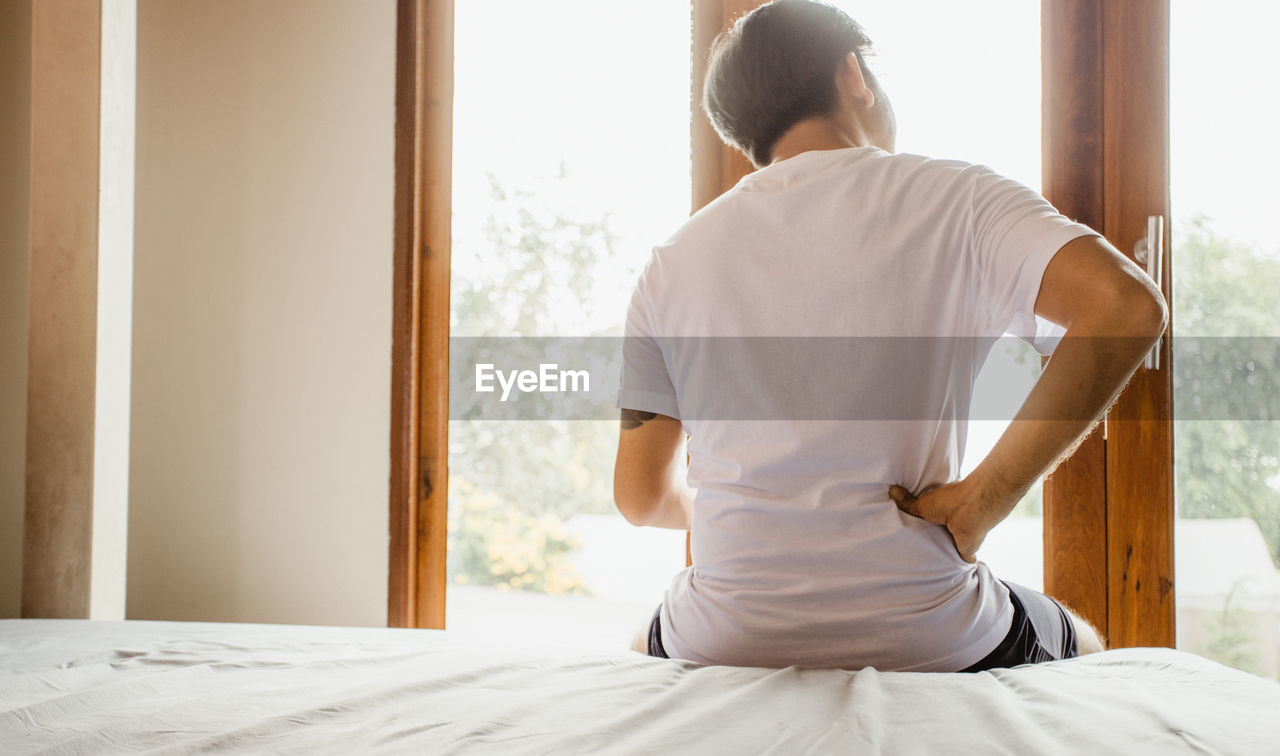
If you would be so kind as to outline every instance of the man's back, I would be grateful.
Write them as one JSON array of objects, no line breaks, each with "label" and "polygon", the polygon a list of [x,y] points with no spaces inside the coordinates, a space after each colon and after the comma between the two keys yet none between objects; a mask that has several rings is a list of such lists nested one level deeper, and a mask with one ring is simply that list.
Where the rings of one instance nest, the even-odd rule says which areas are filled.
[{"label": "man's back", "polygon": [[703,663],[951,671],[971,665],[1003,637],[1011,624],[1007,591],[985,567],[962,561],[946,529],[902,513],[886,493],[892,483],[919,491],[957,478],[972,382],[993,339],[1007,330],[1027,338],[1035,334],[1034,304],[1045,265],[1069,239],[1094,232],[1061,217],[1035,193],[976,165],[886,153],[871,147],[806,152],[757,171],[689,221],[667,244],[657,248],[631,302],[621,405],[680,418],[691,436],[689,482],[697,491],[691,525],[694,566],[676,575],[664,598],[660,630],[670,655]]}]

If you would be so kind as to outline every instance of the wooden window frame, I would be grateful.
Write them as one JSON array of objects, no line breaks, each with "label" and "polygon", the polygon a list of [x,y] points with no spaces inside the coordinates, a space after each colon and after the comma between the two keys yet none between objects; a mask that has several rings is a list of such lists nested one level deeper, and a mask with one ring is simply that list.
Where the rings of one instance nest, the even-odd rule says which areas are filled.
[{"label": "wooden window frame", "polygon": [[[1065,214],[1092,226],[1128,255],[1145,232],[1148,215],[1169,217],[1168,96],[1169,0],[1042,0],[1043,112],[1043,194]],[[1175,646],[1175,619],[1173,544],[1174,530],[1171,338],[1163,339],[1158,371],[1140,368],[1099,429],[1045,482],[1044,511],[1045,588],[1094,623],[1112,646]],[[1164,224],[1163,282],[1167,301],[1172,280],[1169,223]]]},{"label": "wooden window frame", "polygon": [[[449,265],[451,226],[453,45],[454,0],[398,0],[395,177],[395,232],[388,626],[445,628],[447,501]],[[1168,0],[1042,0],[1043,194],[1065,214],[1096,228],[1127,254],[1144,232],[1147,215],[1169,216],[1168,113]],[[1114,647],[1174,645],[1172,377],[1168,338],[1164,339],[1159,371],[1140,370],[1103,423],[1044,484],[1044,587],[1095,624]],[[691,117],[693,211],[734,185],[752,167],[740,153],[722,144],[701,110],[701,87],[707,52],[716,35],[736,18],[760,4],[758,0],[692,0],[693,80]],[[1163,282],[1171,287],[1171,254],[1165,253]]]},{"label": "wooden window frame", "polygon": [[448,446],[448,380],[452,181],[454,0],[397,0],[393,311],[388,607],[388,627],[445,628]]}]

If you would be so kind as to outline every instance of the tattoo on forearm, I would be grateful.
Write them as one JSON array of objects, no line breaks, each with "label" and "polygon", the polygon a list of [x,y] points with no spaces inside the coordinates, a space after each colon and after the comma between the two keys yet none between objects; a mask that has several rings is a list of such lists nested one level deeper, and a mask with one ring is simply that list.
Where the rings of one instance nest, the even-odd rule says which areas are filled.
[{"label": "tattoo on forearm", "polygon": [[626,409],[622,409],[620,421],[622,429],[628,430],[640,427],[643,423],[656,417],[657,413],[637,410]]}]

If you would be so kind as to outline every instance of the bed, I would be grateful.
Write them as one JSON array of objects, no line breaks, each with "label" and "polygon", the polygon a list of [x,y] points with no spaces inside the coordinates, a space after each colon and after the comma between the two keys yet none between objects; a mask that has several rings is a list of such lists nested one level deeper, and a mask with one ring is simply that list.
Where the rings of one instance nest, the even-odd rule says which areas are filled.
[{"label": "bed", "polygon": [[1072,660],[969,675],[858,671],[709,667],[622,651],[591,651],[541,644],[506,645],[461,637],[451,631],[138,621],[0,620],[0,752],[7,754],[223,751],[289,753],[571,754],[576,753],[809,754],[848,753],[1205,753],[1248,754],[1280,752],[1280,685],[1186,653],[1154,648],[1116,650]]}]

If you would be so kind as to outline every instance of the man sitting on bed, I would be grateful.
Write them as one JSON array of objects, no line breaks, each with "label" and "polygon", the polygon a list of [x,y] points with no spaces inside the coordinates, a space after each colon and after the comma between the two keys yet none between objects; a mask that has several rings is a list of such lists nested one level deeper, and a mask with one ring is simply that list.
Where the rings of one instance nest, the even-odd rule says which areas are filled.
[{"label": "man sitting on bed", "polygon": [[[978,165],[893,153],[895,123],[888,101],[864,62],[870,40],[842,11],[806,0],[779,0],[747,14],[715,43],[706,78],[704,105],[722,139],[746,153],[758,170],[696,214],[653,253],[629,303],[619,405],[623,410],[614,486],[617,507],[631,524],[691,530],[692,566],[675,575],[636,650],[706,664],[926,671],[969,671],[1066,658],[1103,648],[1097,632],[1065,606],[1041,593],[1001,581],[976,556],[985,536],[1096,423],[1165,328],[1167,313],[1161,294],[1142,271],[1089,228],[1064,218],[1036,192]],[[972,474],[958,478],[973,379],[995,339],[1007,332],[1054,354],[1004,435]]]}]

